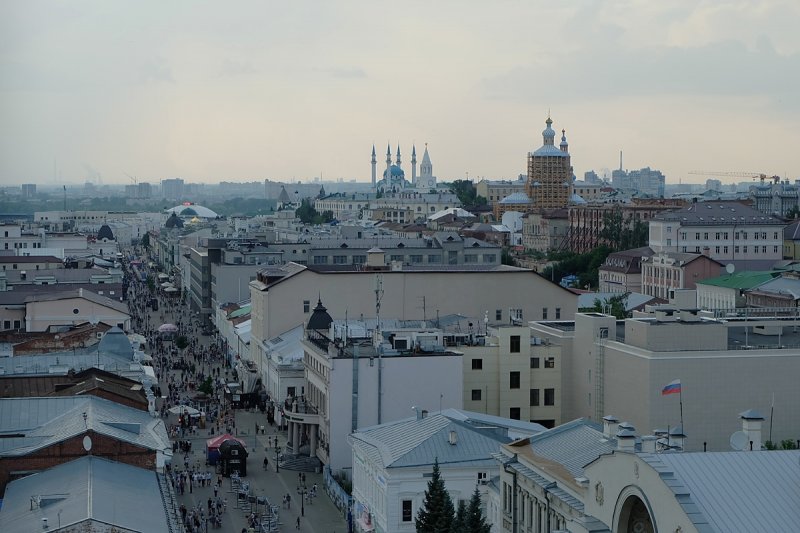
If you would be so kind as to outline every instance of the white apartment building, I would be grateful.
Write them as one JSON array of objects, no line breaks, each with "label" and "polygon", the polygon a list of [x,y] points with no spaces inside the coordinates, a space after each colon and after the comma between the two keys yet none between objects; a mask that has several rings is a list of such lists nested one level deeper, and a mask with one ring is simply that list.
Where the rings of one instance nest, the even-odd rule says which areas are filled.
[{"label": "white apartment building", "polygon": [[[285,410],[284,417],[289,424],[290,448],[294,454],[302,453],[308,443],[308,455],[317,457],[335,471],[351,468],[352,454],[346,437],[358,429],[408,417],[414,406],[428,410],[462,407],[462,353],[445,349],[442,331],[424,324],[384,319],[353,319],[333,321],[319,300],[307,325],[306,338],[303,342],[306,379],[305,397],[293,403],[291,410]],[[337,314],[342,315],[346,309],[337,302]]]},{"label": "white apartment building", "polygon": [[649,225],[649,245],[656,252],[703,253],[707,247],[709,257],[724,264],[733,263],[738,269],[751,268],[757,264],[768,267],[773,263],[782,259],[783,231],[786,224],[775,216],[761,213],[746,205],[735,201],[710,201],[691,204],[681,209],[660,214],[652,218]]},{"label": "white apartment building", "polygon": [[488,326],[488,334],[475,337],[475,343],[458,345],[458,350],[463,352],[464,405],[465,409],[511,419],[529,421],[549,428],[562,423],[561,398],[562,367],[559,349],[553,349],[540,338],[533,336],[528,325]]},{"label": "white apartment building", "polygon": [[492,458],[501,444],[540,433],[545,429],[541,426],[467,411],[448,409],[430,415],[418,407],[415,416],[359,430],[347,437],[353,452],[353,509],[355,529],[359,532],[398,533],[415,531],[415,519],[423,503],[429,476],[436,458],[447,490],[456,507],[460,501],[468,502],[477,485],[480,492],[485,493],[488,483],[499,475],[500,465]]}]

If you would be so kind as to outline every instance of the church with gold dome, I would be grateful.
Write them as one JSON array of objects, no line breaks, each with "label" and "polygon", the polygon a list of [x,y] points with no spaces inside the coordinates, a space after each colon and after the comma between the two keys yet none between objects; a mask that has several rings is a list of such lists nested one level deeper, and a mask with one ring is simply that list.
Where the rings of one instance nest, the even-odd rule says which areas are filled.
[{"label": "church with gold dome", "polygon": [[394,192],[400,192],[410,189],[419,192],[436,189],[436,178],[433,174],[431,161],[426,142],[425,149],[419,169],[419,176],[417,172],[417,164],[416,147],[412,144],[411,161],[411,180],[406,179],[405,172],[402,167],[400,146],[397,146],[396,155],[394,163],[392,161],[391,145],[387,145],[385,167],[380,180],[378,180],[376,151],[373,144],[371,162],[371,178],[372,188],[377,192],[389,193]]}]

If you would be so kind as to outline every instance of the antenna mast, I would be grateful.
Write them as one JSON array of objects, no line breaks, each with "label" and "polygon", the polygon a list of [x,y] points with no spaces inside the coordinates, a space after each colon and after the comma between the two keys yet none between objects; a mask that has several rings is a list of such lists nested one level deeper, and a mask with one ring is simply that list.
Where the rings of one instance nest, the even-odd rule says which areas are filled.
[{"label": "antenna mast", "polygon": [[375,298],[376,320],[376,328],[379,333],[381,331],[380,322],[380,310],[381,302],[384,292],[382,286],[382,277],[381,273],[376,275]]}]

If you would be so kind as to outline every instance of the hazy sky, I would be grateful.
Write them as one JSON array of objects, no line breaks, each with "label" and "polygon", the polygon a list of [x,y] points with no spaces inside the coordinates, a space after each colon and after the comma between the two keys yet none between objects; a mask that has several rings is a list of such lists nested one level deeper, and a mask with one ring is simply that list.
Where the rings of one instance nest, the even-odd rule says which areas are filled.
[{"label": "hazy sky", "polygon": [[54,157],[65,182],[80,182],[99,173],[104,183],[128,182],[125,172],[152,182],[170,176],[194,181],[333,178],[370,180],[370,150],[375,142],[380,169],[388,143],[401,143],[404,167],[409,168],[411,142],[429,145],[435,173],[442,181],[463,177],[509,178],[526,171],[526,152],[539,147],[548,108],[558,130],[566,127],[575,173],[617,166],[619,149],[624,149],[625,168],[653,167],[663,170],[671,182],[702,179],[688,174],[691,170],[750,171],[800,178],[800,0],[686,1],[324,1],[77,1],[0,0],[0,183],[53,182]]}]

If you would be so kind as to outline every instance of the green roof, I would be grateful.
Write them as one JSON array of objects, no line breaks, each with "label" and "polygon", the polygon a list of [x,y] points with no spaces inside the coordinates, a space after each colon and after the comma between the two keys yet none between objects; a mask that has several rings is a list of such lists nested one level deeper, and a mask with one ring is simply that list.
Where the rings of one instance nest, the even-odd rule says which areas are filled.
[{"label": "green roof", "polygon": [[236,318],[250,313],[251,311],[251,304],[247,304],[232,312],[230,314],[228,317],[230,319]]},{"label": "green roof", "polygon": [[778,271],[743,271],[730,274],[725,274],[716,278],[711,278],[696,282],[698,284],[716,286],[720,287],[738,289],[750,289],[772,279],[781,273]]}]

